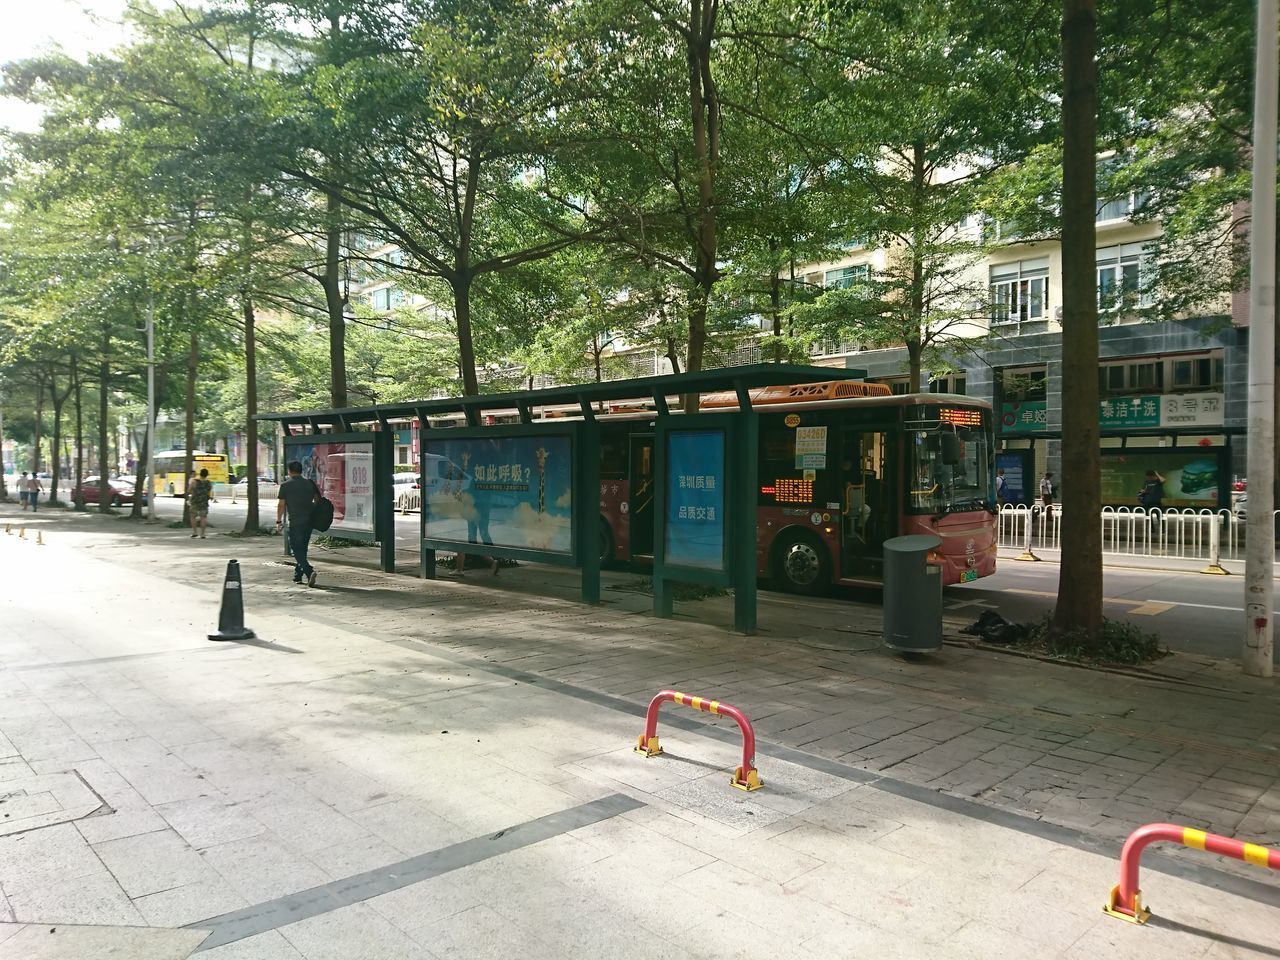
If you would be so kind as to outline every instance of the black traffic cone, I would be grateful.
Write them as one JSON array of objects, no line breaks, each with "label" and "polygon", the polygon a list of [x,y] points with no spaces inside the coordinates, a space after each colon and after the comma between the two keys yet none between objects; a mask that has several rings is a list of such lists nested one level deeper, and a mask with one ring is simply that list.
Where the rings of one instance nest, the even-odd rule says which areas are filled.
[{"label": "black traffic cone", "polygon": [[251,639],[255,637],[254,632],[244,626],[244,613],[241,576],[238,560],[229,560],[223,586],[219,618],[219,632],[207,635],[209,640],[218,641],[231,641]]}]

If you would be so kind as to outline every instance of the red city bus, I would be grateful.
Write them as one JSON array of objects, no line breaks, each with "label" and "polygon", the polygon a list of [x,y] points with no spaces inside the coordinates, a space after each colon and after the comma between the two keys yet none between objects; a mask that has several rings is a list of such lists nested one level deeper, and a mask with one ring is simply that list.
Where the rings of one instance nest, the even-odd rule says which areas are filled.
[{"label": "red city bus", "polygon": [[[896,536],[921,533],[938,535],[943,543],[931,558],[942,565],[944,584],[962,583],[995,573],[996,552],[992,405],[968,397],[937,394],[893,395],[887,386],[853,381],[760,388],[752,393],[752,404],[760,413],[758,478],[757,561],[759,575],[783,590],[806,594],[821,594],[836,584],[873,585],[882,581],[882,543]],[[619,562],[652,558],[654,519],[654,419],[648,412],[600,417],[602,448],[600,507],[603,520],[601,556]],[[702,409],[734,409],[738,403],[733,393],[704,395]]]}]

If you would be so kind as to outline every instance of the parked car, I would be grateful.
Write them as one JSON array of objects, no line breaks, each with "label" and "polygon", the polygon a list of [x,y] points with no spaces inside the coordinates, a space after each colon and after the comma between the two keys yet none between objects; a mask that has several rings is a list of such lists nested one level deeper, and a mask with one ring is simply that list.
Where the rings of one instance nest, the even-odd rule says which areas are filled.
[{"label": "parked car", "polygon": [[[135,490],[133,482],[122,478],[108,480],[111,496],[109,502],[110,506],[132,505],[135,497]],[[100,492],[98,475],[84,478],[82,486],[74,488],[71,494],[71,498],[74,503],[81,504],[98,505]],[[142,503],[146,504],[146,497],[145,492],[142,496]]]},{"label": "parked car", "polygon": [[401,473],[393,475],[393,492],[396,509],[402,511],[409,509],[416,509],[420,506],[421,485],[417,473]]}]

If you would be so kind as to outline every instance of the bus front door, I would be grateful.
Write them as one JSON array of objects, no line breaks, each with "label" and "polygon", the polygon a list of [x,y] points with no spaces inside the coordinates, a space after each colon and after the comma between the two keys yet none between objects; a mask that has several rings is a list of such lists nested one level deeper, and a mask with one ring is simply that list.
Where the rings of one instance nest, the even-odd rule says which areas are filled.
[{"label": "bus front door", "polygon": [[893,459],[891,454],[892,436],[889,432],[847,428],[840,433],[840,458],[842,491],[841,576],[848,578],[880,578],[882,574],[882,546],[885,540],[896,535],[896,505],[892,496]]},{"label": "bus front door", "polygon": [[654,434],[635,434],[630,437],[628,522],[632,557],[652,557],[654,552]]}]

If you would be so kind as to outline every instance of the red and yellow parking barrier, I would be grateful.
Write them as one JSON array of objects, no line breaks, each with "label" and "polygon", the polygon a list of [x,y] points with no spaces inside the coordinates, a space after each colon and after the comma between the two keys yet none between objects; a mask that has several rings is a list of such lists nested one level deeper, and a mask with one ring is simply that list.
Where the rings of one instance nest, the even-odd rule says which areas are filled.
[{"label": "red and yellow parking barrier", "polygon": [[670,690],[662,690],[652,699],[647,710],[645,731],[638,739],[636,751],[648,757],[658,756],[662,753],[657,734],[658,711],[661,704],[670,701],[712,714],[729,716],[737,722],[743,734],[743,763],[736,769],[731,782],[734,787],[748,791],[759,789],[764,785],[755,766],[755,734],[750,721],[737,707],[707,698],[693,696]]},{"label": "red and yellow parking barrier", "polygon": [[1244,861],[1254,865],[1280,870],[1280,851],[1186,827],[1162,823],[1144,825],[1130,834],[1121,850],[1120,883],[1112,888],[1108,902],[1103,909],[1107,914],[1132,923],[1144,924],[1151,914],[1143,905],[1139,883],[1140,858],[1146,847],[1155,842],[1168,842]]}]

